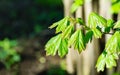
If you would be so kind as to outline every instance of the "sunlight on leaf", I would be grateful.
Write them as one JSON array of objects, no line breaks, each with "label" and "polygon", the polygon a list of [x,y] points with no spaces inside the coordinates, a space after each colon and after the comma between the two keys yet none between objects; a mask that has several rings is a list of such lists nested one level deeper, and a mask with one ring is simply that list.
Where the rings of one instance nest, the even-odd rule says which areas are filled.
[{"label": "sunlight on leaf", "polygon": [[52,55],[52,56],[56,55],[56,54],[58,50],[58,54],[60,57],[64,57],[68,52],[68,40],[66,39],[62,39],[61,34],[58,34],[58,35],[50,39],[47,43],[45,47],[46,53],[48,55]]},{"label": "sunlight on leaf", "polygon": [[98,29],[94,28],[92,30],[95,37],[96,38],[101,38],[102,34]]},{"label": "sunlight on leaf", "polygon": [[70,12],[71,10],[71,13],[74,13],[79,7],[79,6],[83,5],[84,1],[85,0],[74,0],[76,1],[72,4],[71,8]]},{"label": "sunlight on leaf", "polygon": [[99,57],[97,61],[96,67],[98,72],[100,71],[104,71],[105,65],[105,61],[106,59],[105,58],[106,54],[102,53]]},{"label": "sunlight on leaf", "polygon": [[107,68],[111,68],[116,66],[116,62],[113,56],[111,55],[106,55],[106,66]]},{"label": "sunlight on leaf", "polygon": [[110,53],[119,52],[120,50],[120,32],[116,31],[113,36],[109,39],[108,40],[105,46],[106,51]]},{"label": "sunlight on leaf", "polygon": [[57,26],[56,31],[56,33],[58,33],[62,31],[63,32],[66,28],[67,26],[69,21],[69,17],[66,17],[61,20],[55,23],[52,23],[54,24],[49,27],[51,29]]},{"label": "sunlight on leaf", "polygon": [[83,40],[84,37],[81,29],[78,29],[71,37],[68,43],[68,47],[69,46],[73,45],[75,50],[76,49],[77,49],[79,53],[86,48],[85,47],[84,38]]},{"label": "sunlight on leaf", "polygon": [[120,20],[118,21],[117,21],[114,27],[115,28],[120,28]]},{"label": "sunlight on leaf", "polygon": [[88,21],[88,27],[92,28],[96,28],[97,26],[101,28],[103,28],[107,26],[107,20],[101,16],[99,16],[99,15],[95,13],[91,13],[89,16]]},{"label": "sunlight on leaf", "polygon": [[50,39],[45,46],[46,54],[49,55],[53,55],[53,57],[56,53],[60,45],[61,39],[61,34],[58,35]]},{"label": "sunlight on leaf", "polygon": [[65,38],[69,38],[71,34],[72,30],[73,32],[74,26],[75,25],[69,25],[62,34],[62,37]]}]

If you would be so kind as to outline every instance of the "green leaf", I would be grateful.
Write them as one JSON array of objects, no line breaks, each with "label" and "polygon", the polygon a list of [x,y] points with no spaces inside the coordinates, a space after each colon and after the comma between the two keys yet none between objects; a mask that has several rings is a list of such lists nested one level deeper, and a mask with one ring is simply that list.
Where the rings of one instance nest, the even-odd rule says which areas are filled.
[{"label": "green leaf", "polygon": [[116,62],[113,56],[111,55],[107,55],[106,58],[106,66],[107,68],[111,68],[115,66],[116,66]]},{"label": "green leaf", "polygon": [[68,52],[68,40],[66,39],[62,39],[60,46],[58,50],[58,54],[60,57],[64,57]]},{"label": "green leaf", "polygon": [[55,23],[52,23],[54,24],[49,27],[51,29],[57,26],[56,31],[56,33],[58,33],[62,31],[62,32],[66,29],[67,25],[68,27],[69,17],[66,17],[61,20]]},{"label": "green leaf", "polygon": [[115,14],[119,13],[120,9],[120,1],[115,1],[117,2],[113,2],[112,5],[111,10],[112,8],[112,13],[117,13]]},{"label": "green leaf", "polygon": [[104,71],[105,64],[106,62],[106,57],[105,59],[106,55],[104,52],[99,56],[99,57],[97,61],[96,67],[98,72],[100,71]]},{"label": "green leaf", "polygon": [[72,45],[77,39],[76,39],[78,36],[79,31],[77,31],[79,30],[75,31],[74,35],[73,33],[68,42],[68,47]]},{"label": "green leaf", "polygon": [[60,21],[64,21],[62,20],[59,21],[54,23],[49,27],[51,29],[57,26],[58,26]]},{"label": "green leaf", "polygon": [[112,19],[108,19],[107,22],[107,27],[113,27],[114,21]]},{"label": "green leaf", "polygon": [[81,29],[78,29],[71,37],[68,43],[68,47],[69,46],[73,45],[75,50],[76,49],[77,49],[79,53],[83,50],[85,49],[85,43],[83,38],[84,38],[83,34]]},{"label": "green leaf", "polygon": [[98,73],[100,71],[104,71],[105,64],[107,68],[111,68],[116,66],[116,61],[114,60],[118,58],[118,55],[116,53],[110,54],[105,51],[107,50],[104,50],[102,54],[99,56],[96,66]]},{"label": "green leaf", "polygon": [[101,38],[102,34],[97,28],[93,28],[92,30],[95,37],[96,38]]},{"label": "green leaf", "polygon": [[7,39],[4,39],[4,41],[2,41],[1,45],[2,44],[1,46],[6,50],[10,49],[10,43],[9,39],[5,38]]},{"label": "green leaf", "polygon": [[83,20],[81,19],[83,18],[78,18],[76,19],[77,23],[81,24],[79,25],[84,25],[85,24]]},{"label": "green leaf", "polygon": [[95,13],[91,13],[89,16],[88,21],[88,27],[92,28],[96,28],[97,26],[101,28],[103,28],[107,26],[107,20],[101,16],[99,16],[99,15]]},{"label": "green leaf", "polygon": [[110,29],[112,29],[114,25],[114,21],[112,19],[108,19],[107,22],[107,27],[103,28],[105,27],[102,28],[102,32],[109,33],[110,31]]},{"label": "green leaf", "polygon": [[120,28],[120,20],[118,21],[117,21],[114,27],[114,29],[119,28]]},{"label": "green leaf", "polygon": [[118,54],[119,53],[113,53],[112,55],[114,59],[119,59]]},{"label": "green leaf", "polygon": [[106,27],[103,32],[108,33],[109,33],[111,28],[110,27]]},{"label": "green leaf", "polygon": [[93,32],[94,31],[90,30],[86,33],[84,40],[85,38],[85,43],[87,43],[92,40]]},{"label": "green leaf", "polygon": [[112,2],[113,3],[119,1],[117,0],[111,0]]},{"label": "green leaf", "polygon": [[79,5],[82,5],[84,2],[84,0],[75,0],[75,3]]},{"label": "green leaf", "polygon": [[112,37],[109,38],[111,39],[108,39],[107,44],[106,42],[105,48],[108,53],[112,53],[119,52],[120,50],[120,32],[116,31]]},{"label": "green leaf", "polygon": [[73,3],[71,7],[70,12],[73,13],[78,9],[80,5],[79,5],[75,3]]},{"label": "green leaf", "polygon": [[14,54],[13,59],[13,61],[17,62],[21,60],[20,57],[20,55],[16,54]]},{"label": "green leaf", "polygon": [[120,53],[120,31],[117,36],[117,44],[118,46],[117,47],[117,51],[119,55]]},{"label": "green leaf", "polygon": [[70,10],[72,14],[73,13],[79,8],[79,6],[83,5],[84,1],[82,0],[75,0],[75,1],[72,5]]},{"label": "green leaf", "polygon": [[74,26],[75,25],[69,25],[62,34],[62,37],[65,38],[69,38],[71,34],[72,30],[73,32]]},{"label": "green leaf", "polygon": [[58,50],[58,54],[60,57],[64,57],[68,52],[68,40],[66,39],[62,39],[62,38],[61,34],[58,35],[50,39],[45,46],[46,54],[49,55],[54,55],[52,56],[56,55],[56,54]]},{"label": "green leaf", "polygon": [[61,34],[58,35],[50,39],[45,46],[46,54],[49,55],[53,55],[53,57],[56,53],[60,45],[61,41]]}]

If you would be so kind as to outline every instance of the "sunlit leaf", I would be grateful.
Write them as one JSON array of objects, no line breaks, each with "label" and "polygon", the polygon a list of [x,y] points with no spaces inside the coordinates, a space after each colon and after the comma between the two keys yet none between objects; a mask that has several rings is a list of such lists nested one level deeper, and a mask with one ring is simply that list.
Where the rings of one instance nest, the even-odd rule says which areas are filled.
[{"label": "sunlit leaf", "polygon": [[117,21],[114,27],[115,28],[120,28],[120,20],[118,21]]},{"label": "sunlit leaf", "polygon": [[101,16],[99,16],[99,15],[95,13],[91,13],[89,16],[88,21],[88,26],[91,28],[96,28],[98,25],[101,29],[102,28],[107,26],[107,20]]},{"label": "sunlit leaf", "polygon": [[63,39],[64,38],[66,38],[70,37],[72,30],[73,32],[74,26],[75,25],[69,25],[62,34]]},{"label": "sunlit leaf", "polygon": [[81,5],[84,3],[84,0],[75,0],[75,3]]},{"label": "sunlit leaf", "polygon": [[58,35],[50,39],[45,46],[46,54],[49,55],[55,55],[60,45],[61,41],[61,34]]},{"label": "sunlit leaf", "polygon": [[117,0],[110,0],[113,2],[111,3],[117,2]]},{"label": "sunlit leaf", "polygon": [[102,34],[98,29],[94,28],[92,30],[95,37],[96,38],[101,38]]},{"label": "sunlit leaf", "polygon": [[82,0],[74,0],[76,1],[72,4],[71,8],[70,12],[71,10],[71,13],[75,12],[79,7],[79,6],[83,5],[84,1]]},{"label": "sunlit leaf", "polygon": [[64,21],[62,20],[59,21],[54,23],[49,27],[51,29],[57,26],[58,26],[60,21]]},{"label": "sunlit leaf", "polygon": [[60,42],[60,46],[58,50],[58,54],[60,57],[64,57],[68,52],[68,40],[66,39],[62,39],[61,44]]},{"label": "sunlit leaf", "polygon": [[78,40],[76,39],[78,36],[79,31],[78,30],[73,34],[72,35],[68,42],[68,46],[70,46],[76,41]]},{"label": "sunlit leaf", "polygon": [[107,27],[113,27],[114,21],[112,19],[108,19],[107,22]]},{"label": "sunlit leaf", "polygon": [[72,13],[76,11],[79,7],[81,5],[79,5],[75,3],[73,3],[71,7],[71,11],[70,9],[71,13]]},{"label": "sunlit leaf", "polygon": [[111,68],[116,66],[116,62],[113,56],[112,55],[108,55],[107,57],[106,55],[106,66],[107,68]]},{"label": "sunlit leaf", "polygon": [[119,59],[117,51],[116,53],[113,53],[112,55],[114,59]]},{"label": "sunlit leaf", "polygon": [[108,40],[105,47],[106,51],[110,53],[114,53],[120,51],[120,41],[119,43],[120,37],[120,32],[116,31],[112,37],[111,36],[109,40],[108,38]]},{"label": "sunlit leaf", "polygon": [[112,4],[112,8],[111,6],[112,12],[112,13],[116,13],[117,14],[120,10],[120,1],[118,0],[115,2],[115,0]]},{"label": "sunlit leaf", "polygon": [[81,29],[78,29],[71,37],[68,44],[70,44],[67,46],[69,46],[73,45],[75,50],[76,49],[77,49],[79,53],[83,50],[85,49],[85,43],[83,38],[84,38],[83,34]]},{"label": "sunlit leaf", "polygon": [[49,55],[54,55],[52,56],[56,55],[56,54],[58,50],[58,54],[60,57],[64,57],[68,52],[68,40],[66,39],[62,39],[62,38],[61,34],[58,34],[58,35],[50,39],[46,45],[45,46],[46,54]]},{"label": "sunlit leaf", "polygon": [[52,25],[48,28],[52,28],[51,29],[57,26],[56,31],[56,33],[58,33],[62,31],[63,32],[66,28],[68,24],[69,20],[69,17],[66,17],[61,20],[55,23],[52,24],[54,25]]},{"label": "sunlit leaf", "polygon": [[104,71],[106,60],[105,56],[106,58],[106,54],[103,52],[99,57],[97,61],[96,67],[98,72],[100,71]]}]

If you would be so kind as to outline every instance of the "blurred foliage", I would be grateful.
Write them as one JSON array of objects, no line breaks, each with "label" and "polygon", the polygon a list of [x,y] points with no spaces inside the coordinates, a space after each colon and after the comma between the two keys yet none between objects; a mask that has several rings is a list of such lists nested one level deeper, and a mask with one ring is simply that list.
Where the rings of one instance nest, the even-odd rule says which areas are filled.
[{"label": "blurred foliage", "polygon": [[81,7],[84,3],[84,0],[74,0],[74,2],[71,7],[71,13],[75,12],[79,7],[80,5]]},{"label": "blurred foliage", "polygon": [[0,62],[2,62],[8,70],[9,69],[10,69],[11,66],[15,63],[20,61],[20,56],[16,51],[14,48],[17,44],[17,41],[13,40],[5,39],[2,41],[0,41]]},{"label": "blurred foliage", "polygon": [[111,75],[120,75],[120,73],[114,73]]},{"label": "blurred foliage", "polygon": [[59,67],[53,67],[49,70],[48,70],[46,75],[68,75],[66,71]]},{"label": "blurred foliage", "polygon": [[48,27],[51,23],[56,21],[62,18],[63,17],[62,4],[62,0],[0,0],[0,17],[1,15],[0,20],[0,38],[9,37],[9,38],[13,38],[25,36],[28,36],[32,34],[33,35],[40,32],[42,30]]},{"label": "blurred foliage", "polygon": [[44,0],[46,1],[42,0],[35,0],[36,3],[41,5],[45,5],[43,4],[50,6],[59,6],[57,5],[61,6],[62,0]]},{"label": "blurred foliage", "polygon": [[112,0],[112,13],[116,13],[116,14],[120,12],[120,0]]}]

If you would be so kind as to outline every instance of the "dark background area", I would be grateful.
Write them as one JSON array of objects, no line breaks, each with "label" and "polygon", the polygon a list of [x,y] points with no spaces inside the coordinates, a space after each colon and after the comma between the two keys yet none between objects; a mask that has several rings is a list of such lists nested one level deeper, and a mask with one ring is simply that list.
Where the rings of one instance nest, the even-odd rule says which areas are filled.
[{"label": "dark background area", "polygon": [[53,22],[57,21],[63,17],[63,10],[62,1],[60,0],[0,0],[0,39],[2,39],[6,37],[12,38],[27,37],[34,36],[35,34],[39,34],[42,30],[47,29]]},{"label": "dark background area", "polygon": [[[44,48],[45,43],[50,39],[50,37],[54,35],[54,29],[52,30],[48,29],[48,28],[52,23],[57,21],[63,18],[63,7],[62,0],[0,0],[0,75],[67,75],[67,72],[61,68],[60,64],[62,59],[61,59],[57,56],[51,57],[53,56],[46,56],[46,54]],[[7,51],[6,49],[7,46]],[[14,53],[11,52],[13,51]]]}]

